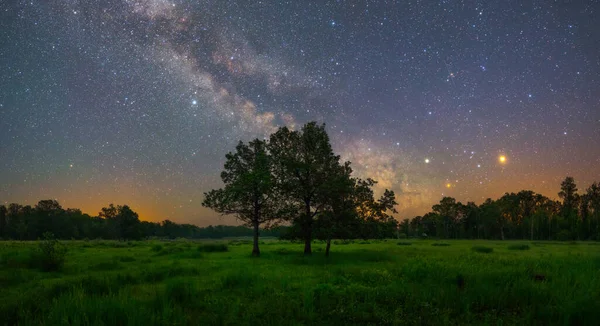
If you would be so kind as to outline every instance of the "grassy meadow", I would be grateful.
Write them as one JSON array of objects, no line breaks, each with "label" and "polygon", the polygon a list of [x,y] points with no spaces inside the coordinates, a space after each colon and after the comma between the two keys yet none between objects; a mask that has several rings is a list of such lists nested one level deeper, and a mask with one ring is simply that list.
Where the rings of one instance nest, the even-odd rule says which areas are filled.
[{"label": "grassy meadow", "polygon": [[124,242],[94,241],[64,241],[68,249],[64,266],[59,271],[43,272],[30,257],[37,246],[35,242],[0,242],[0,324],[41,325],[269,325],[484,325],[597,325],[600,320],[600,245],[596,243],[565,243],[510,241],[438,241],[428,240],[334,241],[330,258],[324,257],[325,243],[315,242],[313,256],[303,257],[303,244],[272,240],[261,243],[261,258],[251,258],[251,242],[239,240],[215,242],[185,241],[163,241]]}]

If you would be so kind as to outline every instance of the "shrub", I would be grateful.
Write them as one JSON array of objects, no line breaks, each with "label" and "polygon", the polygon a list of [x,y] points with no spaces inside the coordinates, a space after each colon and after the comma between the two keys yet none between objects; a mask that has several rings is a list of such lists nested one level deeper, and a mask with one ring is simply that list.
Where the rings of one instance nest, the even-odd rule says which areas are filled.
[{"label": "shrub", "polygon": [[151,251],[158,252],[163,250],[163,246],[160,244],[155,244],[151,247]]},{"label": "shrub", "polygon": [[196,295],[194,285],[179,278],[167,280],[165,291],[165,296],[170,300],[175,303],[180,304],[184,304],[193,301]]},{"label": "shrub", "polygon": [[49,232],[45,232],[43,235],[43,240],[39,244],[37,250],[33,256],[33,258],[40,266],[42,270],[47,271],[53,271],[60,270],[64,264],[67,251],[67,248],[55,238],[53,234]]},{"label": "shrub", "polygon": [[404,246],[409,246],[413,244],[410,242],[398,242],[397,245]]},{"label": "shrub", "polygon": [[198,246],[197,250],[203,252],[227,252],[228,248],[227,244],[223,243],[205,243],[207,244],[202,244]]},{"label": "shrub", "polygon": [[432,246],[450,246],[450,244],[446,243],[433,243]]},{"label": "shrub", "polygon": [[476,252],[483,253],[489,253],[493,252],[493,248],[489,247],[481,246],[476,246],[472,247],[472,250]]},{"label": "shrub", "polygon": [[185,251],[185,249],[180,247],[179,247],[172,246],[168,247],[163,250],[157,252],[156,255],[159,256],[164,255],[168,255],[178,253]]},{"label": "shrub", "polygon": [[118,258],[120,262],[132,262],[136,260],[134,257],[128,256],[122,256]]},{"label": "shrub", "polygon": [[525,244],[512,244],[514,245],[509,245],[508,248],[510,250],[528,250],[530,249],[529,245]]}]

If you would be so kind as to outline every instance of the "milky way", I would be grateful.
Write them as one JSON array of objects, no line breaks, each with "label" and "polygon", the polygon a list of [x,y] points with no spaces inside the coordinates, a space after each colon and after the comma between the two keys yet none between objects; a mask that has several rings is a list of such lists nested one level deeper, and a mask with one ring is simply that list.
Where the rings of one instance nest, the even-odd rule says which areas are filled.
[{"label": "milky way", "polygon": [[78,207],[93,215],[110,202],[131,205],[143,219],[159,221],[165,219],[202,225],[235,222],[230,218],[218,219],[214,213],[201,207],[202,193],[220,185],[219,176],[226,154],[239,141],[267,136],[282,124],[296,128],[311,119],[326,123],[335,150],[352,163],[356,174],[378,180],[378,190],[391,187],[398,195],[400,218],[422,214],[445,195],[479,203],[507,192],[530,189],[556,198],[561,178],[574,176],[581,190],[600,177],[600,26],[598,3],[592,1],[569,4],[511,1],[212,1],[146,0],[72,1],[3,1],[0,6],[0,202],[34,204],[40,199],[55,198],[67,207]]}]

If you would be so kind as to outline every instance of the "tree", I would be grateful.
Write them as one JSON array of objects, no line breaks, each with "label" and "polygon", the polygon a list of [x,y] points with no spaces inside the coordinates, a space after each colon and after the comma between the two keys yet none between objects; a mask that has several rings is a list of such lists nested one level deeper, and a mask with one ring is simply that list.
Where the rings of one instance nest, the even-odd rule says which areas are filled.
[{"label": "tree", "polygon": [[118,227],[119,233],[120,238],[125,240],[128,239],[140,239],[139,229],[140,221],[137,213],[132,210],[129,206],[125,205],[123,206],[118,206],[118,210],[119,212],[116,219]]},{"label": "tree", "polygon": [[579,200],[579,197],[577,193],[578,190],[573,177],[566,177],[564,181],[561,184],[561,190],[558,194],[563,201],[562,214],[563,218],[567,221],[569,230],[571,233],[571,237],[574,238],[576,234],[577,226],[577,208]]},{"label": "tree", "polygon": [[252,256],[260,256],[259,243],[259,228],[261,224],[271,222],[279,218],[279,199],[275,197],[275,186],[272,171],[272,161],[267,149],[267,143],[262,140],[256,139],[246,144],[240,142],[236,147],[235,153],[228,153],[221,178],[226,187],[205,193],[205,197],[202,205],[210,208],[224,215],[233,214],[240,220],[253,228],[254,236]]},{"label": "tree", "polygon": [[315,122],[311,122],[304,125],[300,131],[292,131],[285,127],[281,128],[270,137],[269,148],[274,164],[274,176],[277,189],[281,194],[291,216],[289,217],[301,230],[305,244],[304,249],[304,254],[311,254],[311,247],[313,224],[317,215],[323,211],[329,200],[326,186],[331,183],[334,174],[332,173],[339,164],[339,157],[334,154],[324,125],[319,125]]},{"label": "tree", "polygon": [[460,203],[457,204],[456,200],[451,197],[443,197],[439,204],[437,204],[432,207],[432,211],[437,214],[442,218],[443,228],[443,236],[448,239],[451,235],[451,231],[458,217],[458,210]]},{"label": "tree", "polygon": [[590,222],[589,230],[591,237],[596,240],[600,240],[600,183],[594,182],[586,191],[586,196],[587,206]]},{"label": "tree", "polygon": [[322,213],[318,214],[317,223],[318,236],[326,241],[326,245],[325,256],[328,258],[330,251],[332,237],[348,236],[348,231],[352,224],[352,220],[356,218],[356,205],[354,196],[356,188],[356,180],[351,177],[352,170],[350,166],[350,162],[346,162],[345,164],[334,169],[333,168],[331,182],[326,186],[329,194],[327,204]]},{"label": "tree", "polygon": [[0,205],[0,238],[2,238],[6,236],[7,216],[8,211],[6,207],[4,205]]},{"label": "tree", "polygon": [[111,203],[108,207],[103,207],[98,217],[104,218],[108,225],[109,229],[109,234],[119,239],[137,239],[141,236],[140,231],[140,222],[138,214],[132,210],[128,205],[119,206],[115,206]]}]

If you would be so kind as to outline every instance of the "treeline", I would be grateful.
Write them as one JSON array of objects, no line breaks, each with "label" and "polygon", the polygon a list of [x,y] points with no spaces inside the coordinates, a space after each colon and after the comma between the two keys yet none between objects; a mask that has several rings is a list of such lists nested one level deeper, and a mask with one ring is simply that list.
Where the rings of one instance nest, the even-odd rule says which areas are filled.
[{"label": "treeline", "polygon": [[[244,226],[229,226],[223,225],[200,227],[190,224],[180,224],[167,220],[156,222],[140,221],[138,215],[126,205],[122,206],[110,205],[102,209],[98,216],[92,216],[83,213],[78,209],[69,208],[65,209],[55,200],[41,200],[34,206],[13,203],[6,206],[0,204],[0,239],[29,240],[36,240],[42,238],[45,232],[51,232],[58,239],[131,239],[162,238],[173,239],[178,238],[201,239],[218,239],[230,237],[249,237],[253,236],[253,230]],[[261,235],[269,237],[279,237],[286,231],[287,227],[282,226],[268,230],[261,230]]]},{"label": "treeline", "polygon": [[464,239],[518,239],[541,240],[600,240],[600,183],[596,182],[587,188],[583,193],[579,194],[575,180],[571,177],[567,177],[561,184],[561,189],[558,194],[561,201],[556,201],[535,192],[526,190],[515,193],[507,193],[497,200],[488,199],[480,205],[470,202],[463,204],[450,197],[443,198],[439,204],[433,206],[431,212],[400,223],[400,233],[409,237],[430,237]]}]

